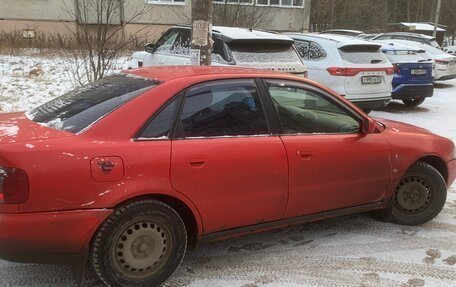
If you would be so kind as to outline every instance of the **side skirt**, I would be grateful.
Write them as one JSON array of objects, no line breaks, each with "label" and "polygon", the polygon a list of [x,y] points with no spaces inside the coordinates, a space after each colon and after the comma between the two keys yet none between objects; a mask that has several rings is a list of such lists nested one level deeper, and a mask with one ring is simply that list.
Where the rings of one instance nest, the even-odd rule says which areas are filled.
[{"label": "side skirt", "polygon": [[383,208],[385,207],[385,201],[379,201],[381,202],[370,203],[368,204],[328,211],[307,215],[283,219],[276,221],[263,223],[225,230],[208,234],[202,236],[200,242],[202,243],[206,243],[228,238],[233,237],[240,236],[252,233],[255,233],[302,223],[311,222],[333,217],[365,212]]}]

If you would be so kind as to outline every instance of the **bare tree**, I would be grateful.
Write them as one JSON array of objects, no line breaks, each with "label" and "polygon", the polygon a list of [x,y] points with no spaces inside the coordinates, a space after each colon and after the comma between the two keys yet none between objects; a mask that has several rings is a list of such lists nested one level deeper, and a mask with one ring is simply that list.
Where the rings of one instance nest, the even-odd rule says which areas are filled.
[{"label": "bare tree", "polygon": [[270,7],[266,6],[257,6],[255,1],[252,3],[247,2],[233,3],[229,3],[226,1],[222,1],[224,3],[214,4],[213,13],[213,20],[216,25],[228,26],[237,27],[246,27],[250,28],[267,27],[271,21],[270,17],[271,11]]},{"label": "bare tree", "polygon": [[125,31],[126,25],[133,23],[146,13],[150,13],[151,7],[145,4],[134,9],[127,19],[125,17],[125,10],[128,0],[77,0],[75,9],[67,9],[67,11],[71,11],[77,22],[76,28],[69,28],[71,36],[75,42],[75,46],[67,54],[68,58],[66,64],[74,80],[80,85],[97,80],[105,76],[116,65],[119,58],[123,51],[130,45],[136,41],[141,33],[150,27],[145,26],[133,33],[127,35]]}]

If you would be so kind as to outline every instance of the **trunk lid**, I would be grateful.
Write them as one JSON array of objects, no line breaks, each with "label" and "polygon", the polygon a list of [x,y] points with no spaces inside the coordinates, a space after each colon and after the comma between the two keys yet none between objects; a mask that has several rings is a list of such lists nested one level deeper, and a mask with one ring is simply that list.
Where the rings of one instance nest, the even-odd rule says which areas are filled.
[{"label": "trunk lid", "polygon": [[358,43],[354,44],[347,44],[339,45],[338,48],[340,54],[348,71],[352,71],[351,75],[345,75],[345,86],[346,94],[353,95],[363,95],[370,94],[387,93],[391,92],[392,72],[390,63],[384,54],[380,50],[381,45],[377,44],[363,44]]},{"label": "trunk lid", "polygon": [[12,113],[0,114],[0,144],[3,144],[32,141],[73,136],[74,134],[67,132],[54,129],[39,124],[27,118],[23,112],[18,112],[16,113]]}]

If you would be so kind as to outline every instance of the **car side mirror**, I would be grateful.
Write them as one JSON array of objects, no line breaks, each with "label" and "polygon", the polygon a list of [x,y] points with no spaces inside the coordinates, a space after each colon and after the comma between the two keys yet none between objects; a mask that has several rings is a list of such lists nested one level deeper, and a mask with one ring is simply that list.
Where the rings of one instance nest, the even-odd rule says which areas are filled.
[{"label": "car side mirror", "polygon": [[149,44],[146,44],[144,50],[145,48],[145,51],[149,53],[153,53],[155,48],[155,44],[151,43],[147,43]]},{"label": "car side mirror", "polygon": [[363,119],[362,128],[362,132],[366,134],[370,134],[375,132],[377,124],[376,123],[372,118],[367,117]]}]

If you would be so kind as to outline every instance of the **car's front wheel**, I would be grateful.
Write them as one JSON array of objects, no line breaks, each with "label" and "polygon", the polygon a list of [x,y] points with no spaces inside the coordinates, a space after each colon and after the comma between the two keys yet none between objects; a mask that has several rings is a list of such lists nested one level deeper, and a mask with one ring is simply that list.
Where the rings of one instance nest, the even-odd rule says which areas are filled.
[{"label": "car's front wheel", "polygon": [[424,102],[425,98],[426,97],[417,97],[419,98],[414,98],[406,99],[402,100],[405,105],[410,106],[418,106],[422,104]]},{"label": "car's front wheel", "polygon": [[91,249],[91,259],[94,269],[101,280],[109,286],[158,286],[173,274],[183,259],[187,244],[187,239],[185,226],[180,217],[172,208],[161,202],[153,200],[142,200],[129,203],[116,209],[110,217],[100,227],[92,240]]},{"label": "car's front wheel", "polygon": [[407,225],[418,225],[429,221],[439,214],[445,204],[447,192],[445,181],[441,174],[432,166],[423,162],[418,162],[411,167],[404,175],[397,186],[393,202],[391,220],[397,223]]}]

